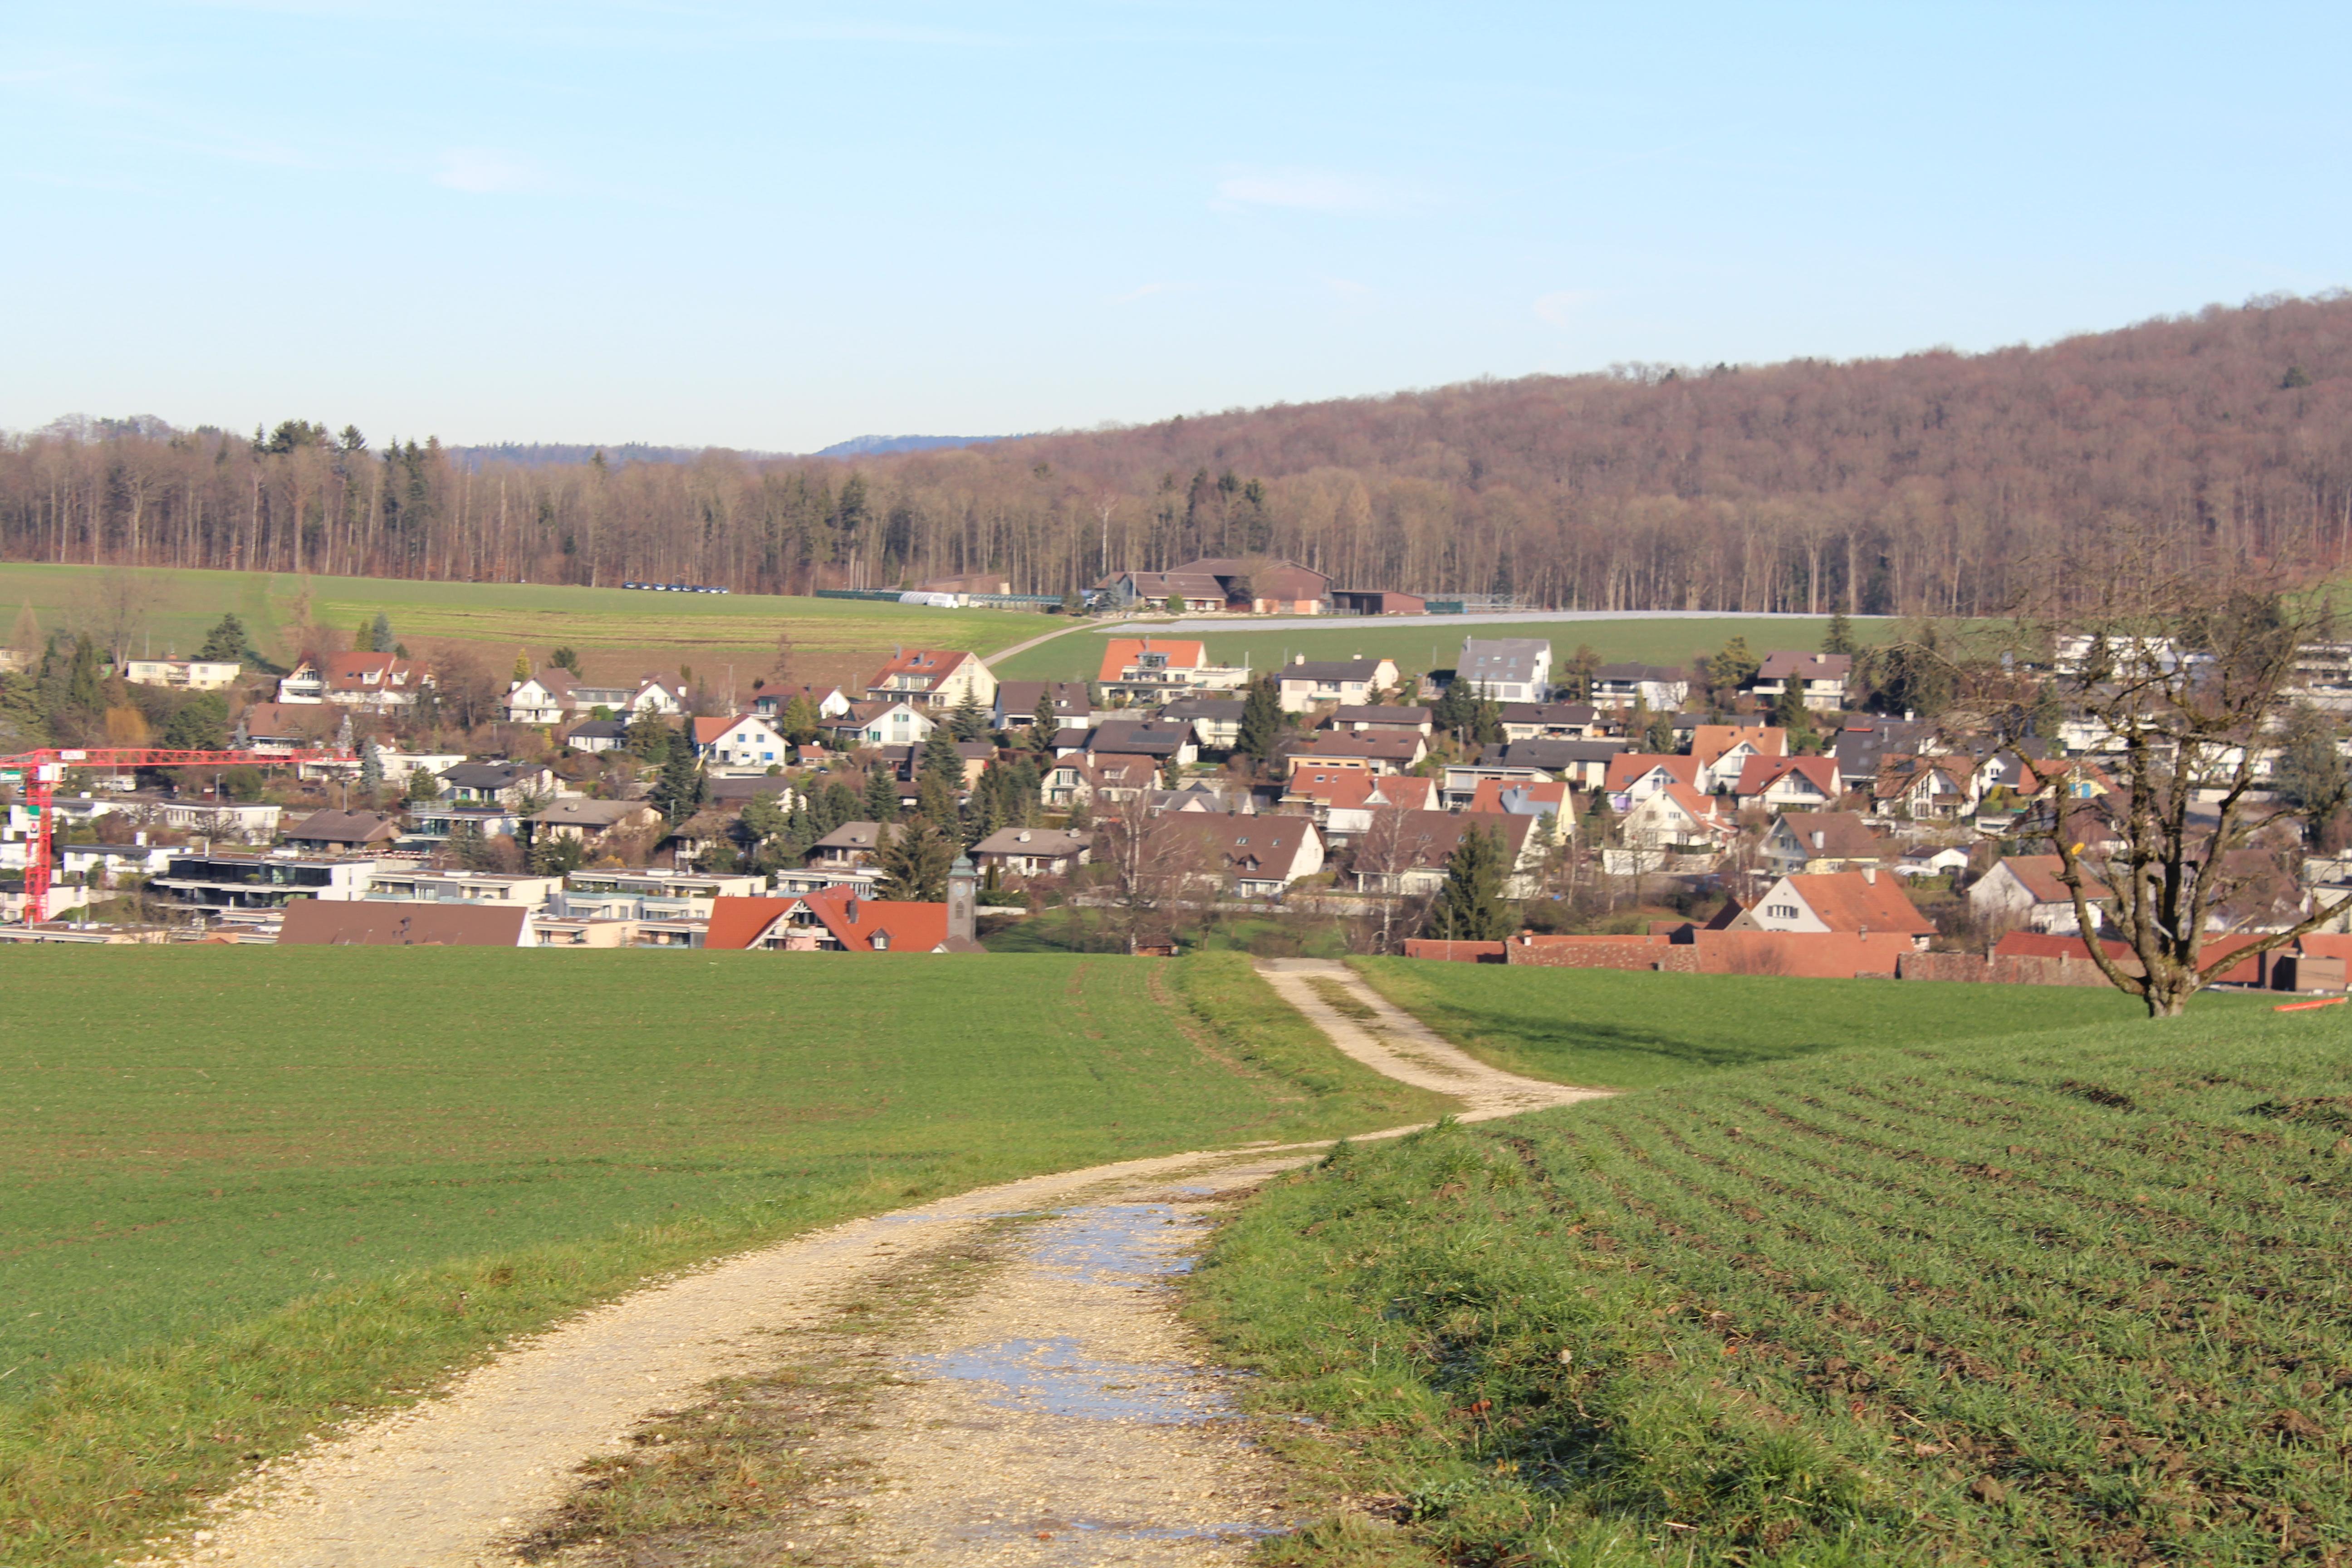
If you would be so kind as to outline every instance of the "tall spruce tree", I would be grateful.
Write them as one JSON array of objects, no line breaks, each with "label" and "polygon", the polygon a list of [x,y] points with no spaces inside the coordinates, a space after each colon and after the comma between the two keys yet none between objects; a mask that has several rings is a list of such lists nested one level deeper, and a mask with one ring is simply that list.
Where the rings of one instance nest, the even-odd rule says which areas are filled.
[{"label": "tall spruce tree", "polygon": [[900,809],[900,790],[893,766],[886,762],[877,762],[867,772],[863,798],[864,808],[872,820],[886,824],[897,821]]},{"label": "tall spruce tree", "polygon": [[938,902],[945,900],[947,878],[961,847],[953,833],[937,823],[919,816],[895,835],[885,835],[885,842],[877,847],[877,865],[882,876],[877,889],[883,900]]},{"label": "tall spruce tree", "polygon": [[1430,930],[1442,940],[1499,941],[1509,934],[1509,920],[1503,895],[1507,879],[1504,841],[1499,832],[1475,826],[1465,827],[1449,861],[1446,877],[1430,913]]},{"label": "tall spruce tree", "polygon": [[1276,680],[1271,672],[1262,672],[1252,679],[1246,690],[1235,750],[1255,759],[1261,766],[1271,765],[1286,725]]}]

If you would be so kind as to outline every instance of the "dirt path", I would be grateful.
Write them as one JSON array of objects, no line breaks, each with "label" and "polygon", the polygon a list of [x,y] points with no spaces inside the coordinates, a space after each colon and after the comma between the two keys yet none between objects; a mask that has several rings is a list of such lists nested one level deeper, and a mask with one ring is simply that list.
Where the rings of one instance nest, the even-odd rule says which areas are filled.
[{"label": "dirt path", "polygon": [[[691,1405],[711,1379],[768,1369],[858,1291],[926,1255],[966,1245],[1000,1216],[1051,1210],[955,1308],[892,1345],[898,1377],[862,1424],[828,1435],[827,1466],[864,1478],[792,1543],[791,1562],[1239,1563],[1255,1536],[1276,1527],[1276,1479],[1231,1417],[1223,1385],[1172,1311],[1169,1276],[1188,1267],[1201,1232],[1192,1205],[1314,1158],[1320,1143],[1168,1156],[1028,1179],[821,1231],[646,1289],[572,1320],[462,1376],[443,1394],[268,1467],[213,1508],[218,1519],[169,1561],[269,1568],[442,1568],[516,1563],[512,1546],[572,1493],[583,1461],[625,1449],[631,1432],[656,1413]],[[1589,1097],[1593,1092],[1512,1077],[1466,1057],[1381,1000],[1341,965],[1277,960],[1261,972],[1342,1050],[1380,1072],[1461,1099],[1465,1119],[1498,1116]],[[1337,982],[1371,1018],[1344,1016],[1309,982]]]}]

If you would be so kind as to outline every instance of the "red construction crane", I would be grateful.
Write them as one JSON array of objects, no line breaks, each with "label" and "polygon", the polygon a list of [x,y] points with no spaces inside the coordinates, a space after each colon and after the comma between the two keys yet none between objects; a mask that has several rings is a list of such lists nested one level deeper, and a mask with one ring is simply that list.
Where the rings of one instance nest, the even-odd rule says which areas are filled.
[{"label": "red construction crane", "polygon": [[354,761],[353,753],[332,748],[267,752],[246,750],[184,750],[139,748],[44,749],[0,759],[0,784],[21,785],[35,830],[34,851],[26,870],[23,922],[30,926],[47,919],[51,861],[54,789],[69,768],[169,767],[215,767]]}]

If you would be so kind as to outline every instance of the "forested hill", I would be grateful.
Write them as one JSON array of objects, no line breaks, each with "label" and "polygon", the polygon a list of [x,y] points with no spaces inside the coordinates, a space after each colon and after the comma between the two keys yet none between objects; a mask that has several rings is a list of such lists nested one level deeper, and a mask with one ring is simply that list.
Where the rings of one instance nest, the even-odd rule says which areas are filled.
[{"label": "forested hill", "polygon": [[1542,377],[1171,420],[1148,426],[835,459],[768,459],[715,451],[672,465],[459,463],[432,441],[371,446],[357,432],[292,421],[264,440],[98,420],[12,440],[0,449],[0,549],[11,557],[591,583],[656,577],[776,592],[999,569],[1020,589],[1057,593],[1119,566],[1155,567],[1203,553],[1285,555],[1333,574],[1343,586],[1496,592],[1568,607],[1979,612],[2037,577],[2066,540],[2121,518],[2163,530],[2180,560],[2253,561],[2313,574],[2343,566],[2352,547],[2352,297],[2276,300],[1997,353]]}]

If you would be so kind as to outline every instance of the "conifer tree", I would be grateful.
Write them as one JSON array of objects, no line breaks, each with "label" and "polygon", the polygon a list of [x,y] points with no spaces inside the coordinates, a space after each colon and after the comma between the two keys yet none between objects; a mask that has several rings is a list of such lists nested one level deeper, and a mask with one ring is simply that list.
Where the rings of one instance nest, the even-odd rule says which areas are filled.
[{"label": "conifer tree", "polygon": [[1506,878],[1503,838],[1499,833],[1476,826],[1465,827],[1448,863],[1447,878],[1430,913],[1430,926],[1434,935],[1447,940],[1497,941],[1509,934],[1509,920],[1502,897]]},{"label": "conifer tree", "polygon": [[1286,726],[1277,685],[1271,672],[1262,672],[1251,680],[1245,695],[1236,749],[1264,765],[1271,765]]},{"label": "conifer tree", "polygon": [[877,763],[868,770],[864,793],[864,807],[872,820],[887,824],[896,821],[899,814],[900,793],[894,768],[888,763]]}]

